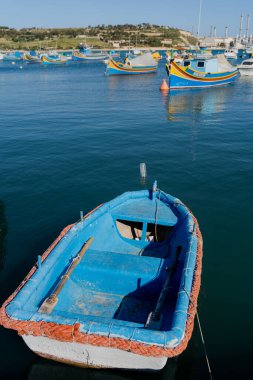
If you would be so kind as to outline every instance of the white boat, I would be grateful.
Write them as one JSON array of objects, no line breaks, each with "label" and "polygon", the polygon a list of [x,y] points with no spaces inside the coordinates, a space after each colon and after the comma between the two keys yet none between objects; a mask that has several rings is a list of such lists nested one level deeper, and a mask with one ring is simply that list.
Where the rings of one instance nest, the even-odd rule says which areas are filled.
[{"label": "white boat", "polygon": [[253,58],[252,58],[244,60],[239,66],[238,64],[237,68],[238,68],[241,75],[246,76],[252,76],[253,74]]},{"label": "white boat", "polygon": [[225,50],[224,54],[227,60],[228,59],[237,59],[237,53],[233,50]]}]

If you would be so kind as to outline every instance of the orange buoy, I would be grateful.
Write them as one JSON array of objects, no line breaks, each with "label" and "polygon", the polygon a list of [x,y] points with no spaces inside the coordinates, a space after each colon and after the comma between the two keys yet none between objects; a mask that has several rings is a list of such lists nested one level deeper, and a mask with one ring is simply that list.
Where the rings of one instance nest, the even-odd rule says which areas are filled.
[{"label": "orange buoy", "polygon": [[168,91],[169,89],[169,87],[166,81],[166,79],[163,79],[163,81],[160,87],[160,90],[163,91]]}]

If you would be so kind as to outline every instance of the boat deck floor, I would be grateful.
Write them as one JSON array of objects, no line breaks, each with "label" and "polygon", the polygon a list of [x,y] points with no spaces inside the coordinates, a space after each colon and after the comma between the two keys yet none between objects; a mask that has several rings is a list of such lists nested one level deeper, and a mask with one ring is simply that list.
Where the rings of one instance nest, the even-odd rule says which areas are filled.
[{"label": "boat deck floor", "polygon": [[111,320],[115,323],[125,324],[133,327],[135,324],[142,325],[146,323],[149,313],[154,310],[162,286],[161,269],[164,260],[160,258],[144,256],[138,256],[104,251],[100,251],[89,249],[79,264],[75,269],[59,295],[57,304],[52,314],[68,317],[71,315],[77,317],[86,316],[99,321]]}]

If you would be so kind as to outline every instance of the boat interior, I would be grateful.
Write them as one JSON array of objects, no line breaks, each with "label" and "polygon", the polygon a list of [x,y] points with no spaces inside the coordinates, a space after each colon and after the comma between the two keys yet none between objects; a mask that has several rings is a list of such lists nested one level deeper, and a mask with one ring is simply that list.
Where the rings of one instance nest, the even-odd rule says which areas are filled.
[{"label": "boat interior", "polygon": [[[115,198],[115,204],[109,202],[93,213],[86,219],[76,224],[56,246],[40,268],[7,308],[11,312],[19,305],[19,317],[28,318],[35,320],[66,321],[77,321],[85,326],[95,322],[113,326],[146,328],[149,317],[155,310],[161,293],[169,273],[171,277],[165,300],[161,308],[161,316],[158,330],[167,331],[171,329],[185,258],[188,243],[186,230],[183,225],[187,222],[187,218],[183,220],[172,208],[169,204],[159,199],[151,199],[147,197],[132,199],[126,197],[125,201]],[[69,277],[58,296],[57,304],[48,316],[38,311],[43,303],[54,291],[83,245],[91,236],[95,239]]]}]

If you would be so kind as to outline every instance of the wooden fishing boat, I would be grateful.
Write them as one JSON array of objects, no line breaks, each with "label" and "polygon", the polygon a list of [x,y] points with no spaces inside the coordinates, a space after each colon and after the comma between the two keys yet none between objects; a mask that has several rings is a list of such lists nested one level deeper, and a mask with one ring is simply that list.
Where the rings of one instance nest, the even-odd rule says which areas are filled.
[{"label": "wooden fishing boat", "polygon": [[147,53],[132,59],[126,58],[124,63],[120,62],[117,62],[111,58],[110,58],[108,62],[106,71],[106,75],[110,75],[133,74],[145,74],[152,73],[156,72],[158,63],[154,60],[151,53]]},{"label": "wooden fishing boat", "polygon": [[152,56],[155,60],[160,61],[158,60],[162,59],[162,57],[158,51],[157,51],[153,53],[152,52]]},{"label": "wooden fishing boat", "polygon": [[35,64],[39,63],[40,65],[42,62],[42,60],[36,55],[32,55],[29,53],[25,53],[23,57],[24,62],[26,62],[28,64]]},{"label": "wooden fishing boat", "polygon": [[9,52],[5,54],[4,53],[3,60],[4,61],[22,61],[23,57],[23,54],[21,52],[17,51],[15,52]]},{"label": "wooden fishing boat", "polygon": [[72,56],[72,60],[77,61],[101,61],[107,58],[109,54],[95,53],[90,52],[85,54],[85,53],[78,52],[74,51]]},{"label": "wooden fishing boat", "polygon": [[64,58],[64,59],[59,57],[55,58],[54,58],[47,56],[43,55],[41,59],[42,59],[43,64],[49,65],[52,64],[65,64],[67,61],[68,60]]},{"label": "wooden fishing boat", "polygon": [[180,64],[175,62],[172,58],[169,64],[166,65],[167,72],[169,76],[169,85],[171,89],[186,88],[195,88],[215,86],[224,85],[231,83],[238,77],[239,73],[238,69],[233,66],[225,59],[224,55],[217,55],[219,56],[208,59],[201,59],[183,60]]},{"label": "wooden fishing boat", "polygon": [[59,236],[38,261],[17,289],[5,302],[0,310],[0,324],[7,328],[16,330],[31,350],[43,357],[80,366],[104,367],[146,370],[158,370],[164,367],[168,358],[177,356],[186,348],[192,333],[200,284],[202,256],[202,240],[197,221],[189,209],[178,199],[158,189],[155,182],[152,190],[145,190],[125,193],[111,201],[98,207],[76,223],[66,227]]}]

